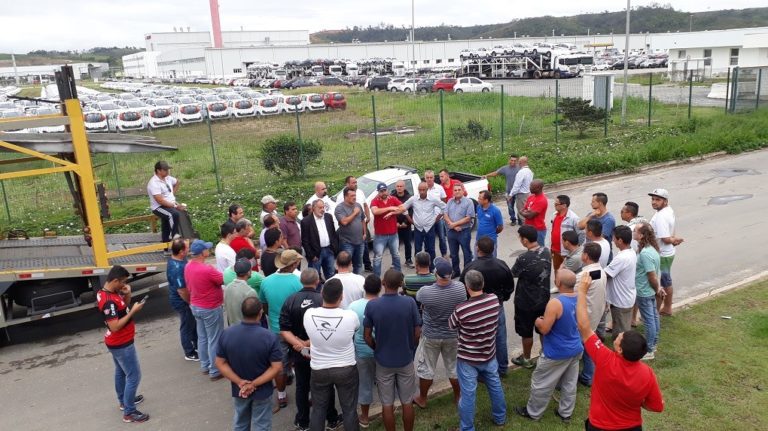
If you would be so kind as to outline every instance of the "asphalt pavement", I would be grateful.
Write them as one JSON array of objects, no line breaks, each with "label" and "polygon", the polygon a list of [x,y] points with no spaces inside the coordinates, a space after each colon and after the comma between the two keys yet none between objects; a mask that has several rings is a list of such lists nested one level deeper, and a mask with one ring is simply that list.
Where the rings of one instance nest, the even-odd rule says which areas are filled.
[{"label": "asphalt pavement", "polygon": [[[641,216],[652,217],[648,191],[661,187],[670,190],[670,204],[677,216],[677,234],[686,240],[678,249],[672,272],[677,302],[710,292],[765,271],[763,215],[768,211],[766,172],[768,149],[735,156],[724,156],[696,163],[688,163],[560,186],[556,190],[544,189],[551,201],[558,194],[569,194],[574,212],[582,216],[588,211],[591,193],[601,191],[608,194],[608,209],[617,217],[623,202],[631,200],[640,204]],[[0,430],[22,430],[77,429],[84,431],[108,429],[131,429],[136,425],[122,424],[113,387],[113,362],[102,341],[104,326],[95,310],[91,313],[68,315],[11,328],[12,343],[0,348]],[[137,346],[143,375],[140,391],[147,398],[140,408],[153,416],[149,423],[139,426],[148,430],[200,430],[225,429],[231,426],[232,408],[228,381],[211,382],[198,371],[199,364],[185,361],[178,340],[178,318],[168,305],[166,292],[155,291],[137,321]],[[500,257],[511,265],[522,250],[514,228],[507,224],[500,236]],[[292,386],[289,390],[290,407],[274,415],[274,430],[290,429],[295,415]],[[519,338],[513,331],[511,303],[507,303],[508,339],[512,358],[519,352]],[[136,284],[163,282],[163,277],[157,276]],[[443,370],[435,387],[446,387]],[[675,346],[665,346],[662,333],[659,354]],[[536,173],[536,160],[530,160],[532,168]]]}]

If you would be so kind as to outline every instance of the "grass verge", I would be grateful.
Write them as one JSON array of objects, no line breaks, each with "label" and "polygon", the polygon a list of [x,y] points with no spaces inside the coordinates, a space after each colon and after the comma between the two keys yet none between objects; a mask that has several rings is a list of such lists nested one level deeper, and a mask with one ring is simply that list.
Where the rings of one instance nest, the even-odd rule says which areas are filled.
[{"label": "grass verge", "polygon": [[[765,365],[768,347],[768,281],[763,281],[680,311],[675,317],[663,319],[659,348],[656,359],[650,363],[656,373],[665,401],[665,411],[659,414],[643,412],[645,429],[663,431],[683,430],[694,431],[749,429],[768,429],[768,369]],[[552,412],[556,404],[551,400],[547,413],[538,423],[516,416],[511,407],[525,404],[529,395],[531,370],[520,369],[510,373],[502,383],[506,394],[507,410],[507,425],[502,429],[529,430],[583,430],[589,402],[589,391],[579,385],[576,409],[571,424],[565,426]],[[417,410],[415,430],[430,430],[447,429],[458,425],[458,416],[450,394],[430,400],[427,410]],[[491,422],[489,401],[484,385],[478,385],[476,430],[496,429]],[[370,430],[383,430],[380,420],[371,424]]]}]

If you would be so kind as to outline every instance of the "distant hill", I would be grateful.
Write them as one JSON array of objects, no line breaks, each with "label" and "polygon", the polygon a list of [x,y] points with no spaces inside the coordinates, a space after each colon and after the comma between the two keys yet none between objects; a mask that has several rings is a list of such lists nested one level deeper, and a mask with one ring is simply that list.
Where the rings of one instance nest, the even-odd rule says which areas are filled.
[{"label": "distant hill", "polygon": [[[623,34],[625,26],[625,11],[605,12],[562,17],[547,16],[515,20],[507,23],[470,26],[466,27],[444,25],[428,27],[416,27],[415,32],[415,40],[432,40],[492,38],[509,38],[526,35],[533,37],[551,36],[553,28],[556,35],[585,35],[588,29],[591,34],[607,34],[612,33]],[[631,33],[646,32],[657,33],[683,31],[691,30],[696,31],[768,26],[768,7],[737,10],[723,10],[692,13],[674,10],[671,6],[656,5],[636,7],[632,9],[631,24]],[[383,23],[376,26],[360,27],[356,26],[340,30],[329,30],[310,34],[311,43],[349,43],[355,40],[362,42],[401,41],[407,39],[409,27],[398,27]]]},{"label": "distant hill", "polygon": [[[122,68],[122,56],[138,52],[144,50],[136,47],[97,47],[83,51],[57,51],[37,50],[29,52],[26,54],[16,54],[16,62],[17,66],[29,66],[51,64],[69,62],[104,62],[109,63],[110,67]],[[13,65],[10,54],[6,54],[0,53],[0,67],[9,67]]]}]

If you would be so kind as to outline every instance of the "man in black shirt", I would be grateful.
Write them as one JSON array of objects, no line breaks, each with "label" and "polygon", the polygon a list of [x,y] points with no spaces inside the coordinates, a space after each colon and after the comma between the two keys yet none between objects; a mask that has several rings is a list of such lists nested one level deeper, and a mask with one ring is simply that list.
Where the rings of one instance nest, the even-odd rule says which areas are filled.
[{"label": "man in black shirt", "polygon": [[530,361],[530,357],[533,344],[533,332],[536,319],[544,314],[545,309],[550,297],[551,255],[549,249],[538,244],[536,229],[529,225],[523,225],[518,230],[520,242],[528,250],[518,257],[511,270],[513,276],[518,278],[514,301],[515,311],[515,332],[522,337],[523,354],[512,360],[513,364],[533,369],[534,364]]},{"label": "man in black shirt", "polygon": [[467,265],[461,274],[460,280],[463,284],[465,275],[469,270],[479,271],[483,276],[484,281],[483,292],[496,295],[501,307],[499,311],[499,324],[496,336],[496,357],[498,364],[498,371],[501,378],[506,375],[509,362],[507,342],[506,320],[504,308],[504,302],[509,299],[514,290],[514,279],[511,271],[504,261],[493,256],[494,242],[490,237],[481,237],[477,242],[477,258]]},{"label": "man in black shirt", "polygon": [[277,272],[277,268],[275,264],[275,260],[282,242],[283,238],[281,231],[277,228],[267,230],[265,234],[265,243],[267,247],[262,254],[260,261],[262,270],[265,277]]},{"label": "man in black shirt", "polygon": [[[403,244],[405,253],[405,265],[409,267],[413,267],[412,254],[412,243],[413,237],[412,229],[413,219],[412,221],[413,210],[411,206],[408,211],[397,215],[397,219],[398,235],[400,244]],[[391,195],[397,198],[400,202],[404,203],[411,197],[411,193],[406,189],[404,180],[398,180],[395,185],[395,189],[391,191]]]},{"label": "man in black shirt", "polygon": [[[279,320],[281,335],[285,342],[292,347],[291,355],[293,359],[296,378],[296,401],[297,411],[294,423],[296,431],[309,430],[310,414],[309,396],[311,372],[309,356],[310,341],[303,324],[304,313],[309,309],[322,306],[322,294],[316,290],[319,283],[319,273],[314,268],[307,268],[301,272],[300,278],[303,288],[286,299],[281,310]],[[335,403],[330,403],[326,415],[329,429],[335,429],[341,423],[341,419],[335,407]],[[335,400],[335,394],[331,394],[331,399]]]}]

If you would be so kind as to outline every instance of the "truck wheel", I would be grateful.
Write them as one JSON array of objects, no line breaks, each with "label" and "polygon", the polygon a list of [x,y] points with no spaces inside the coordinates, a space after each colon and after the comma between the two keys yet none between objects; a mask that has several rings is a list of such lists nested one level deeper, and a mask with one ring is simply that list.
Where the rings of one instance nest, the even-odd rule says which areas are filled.
[{"label": "truck wheel", "polygon": [[483,88],[482,91],[484,93],[486,93],[490,91],[490,89],[488,88]]},{"label": "truck wheel", "polygon": [[542,78],[542,74],[541,71],[537,70],[533,72],[533,78],[536,79],[540,79]]},{"label": "truck wheel", "polygon": [[561,74],[559,70],[556,70],[554,73],[554,77],[555,79],[559,79],[561,78]]}]

